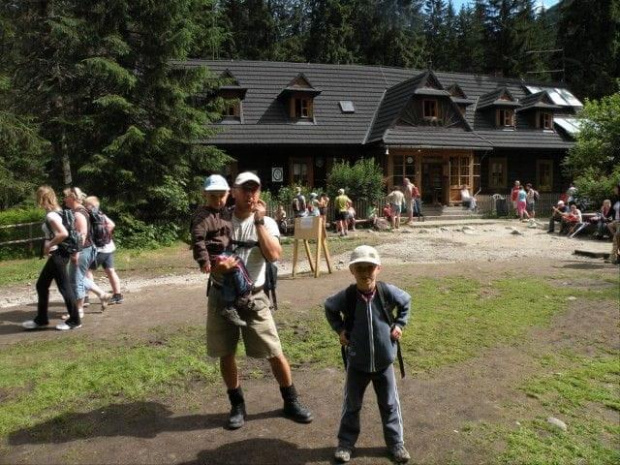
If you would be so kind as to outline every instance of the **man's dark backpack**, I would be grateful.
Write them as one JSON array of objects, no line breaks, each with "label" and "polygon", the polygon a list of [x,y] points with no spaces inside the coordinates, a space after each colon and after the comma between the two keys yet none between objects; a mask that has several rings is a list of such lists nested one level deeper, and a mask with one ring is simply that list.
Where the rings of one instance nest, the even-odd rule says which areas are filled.
[{"label": "man's dark backpack", "polygon": [[538,191],[534,190],[533,197],[534,201],[539,201],[540,197],[540,195]]},{"label": "man's dark backpack", "polygon": [[96,247],[103,247],[111,242],[111,238],[106,217],[98,208],[94,208],[89,211],[89,216],[91,231],[91,240]]},{"label": "man's dark backpack", "polygon": [[[75,217],[74,212],[70,209],[62,209],[61,211],[57,212],[61,218],[62,224],[69,234],[62,242],[58,244],[59,249],[67,254],[71,255],[82,250],[82,238],[80,234],[76,229],[75,224]],[[51,231],[52,229],[48,222],[48,227]]]},{"label": "man's dark backpack", "polygon": [[[355,284],[348,287],[345,291],[345,295],[346,305],[344,315],[344,323],[346,334],[348,339],[354,324],[355,316],[355,311],[357,300],[357,288]],[[381,306],[388,321],[392,325],[395,319],[392,312],[393,312],[394,306],[388,308],[385,296],[385,284],[378,280],[376,284],[377,294]],[[400,343],[397,339],[397,357],[401,374],[401,378],[405,378],[405,370]],[[341,346],[343,360],[346,369],[347,360],[345,347]]]}]

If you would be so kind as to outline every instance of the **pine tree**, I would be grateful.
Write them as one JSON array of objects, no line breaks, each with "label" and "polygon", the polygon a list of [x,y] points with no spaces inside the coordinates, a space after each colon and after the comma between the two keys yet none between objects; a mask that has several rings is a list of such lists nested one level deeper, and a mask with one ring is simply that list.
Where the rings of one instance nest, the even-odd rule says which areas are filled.
[{"label": "pine tree", "polygon": [[579,1],[563,1],[560,5],[560,18],[558,26],[558,46],[563,48],[566,58],[566,78],[571,88],[581,97],[599,98],[615,91],[615,81],[620,75],[620,7],[617,0],[581,0]]},{"label": "pine tree", "polygon": [[209,81],[206,69],[182,67],[172,61],[186,59],[196,37],[199,24],[193,21],[195,9],[203,5],[199,0],[177,0],[164,3],[145,0],[94,0],[90,3],[74,1],[46,2],[45,9],[33,11],[30,6],[22,11],[18,19],[23,31],[22,49],[29,63],[19,73],[19,82],[25,103],[35,109],[41,123],[42,133],[55,149],[55,167],[61,161],[70,160],[75,178],[73,182],[98,195],[122,204],[120,208],[142,219],[177,219],[187,212],[189,191],[193,190],[195,177],[203,170],[217,168],[226,159],[220,152],[196,143],[211,135],[208,124],[213,114],[210,109],[195,106],[194,94],[208,91],[214,80]]}]

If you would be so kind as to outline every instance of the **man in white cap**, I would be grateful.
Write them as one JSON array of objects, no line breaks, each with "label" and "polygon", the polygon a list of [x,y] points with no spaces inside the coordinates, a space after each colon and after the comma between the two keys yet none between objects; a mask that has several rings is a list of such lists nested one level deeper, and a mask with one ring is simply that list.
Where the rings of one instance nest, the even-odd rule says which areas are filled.
[{"label": "man in white cap", "polygon": [[548,232],[549,234],[554,233],[555,229],[555,222],[562,223],[563,214],[568,213],[569,209],[561,199],[557,203],[557,207],[552,205],[552,211],[553,209],[552,215],[549,222]]},{"label": "man in white cap", "polygon": [[[338,436],[338,444],[334,455],[335,461],[343,463],[349,461],[360,433],[360,415],[365,389],[372,382],[376,394],[383,426],[384,440],[394,460],[399,463],[406,463],[411,457],[404,445],[403,423],[393,366],[397,353],[397,346],[409,316],[411,297],[408,293],[393,285],[376,281],[382,265],[378,251],[371,246],[361,245],[352,252],[349,267],[356,283],[327,299],[325,303],[325,315],[332,329],[338,334],[343,353],[346,370],[345,392]],[[401,364],[401,373],[404,377],[404,369]],[[391,311],[396,307],[396,315]]]},{"label": "man in white cap", "polygon": [[233,246],[239,258],[232,258],[222,262],[216,267],[215,272],[227,273],[235,267],[238,259],[243,261],[254,284],[250,298],[250,310],[241,309],[240,312],[247,324],[245,328],[231,325],[221,318],[218,310],[223,305],[221,289],[212,288],[208,301],[207,330],[207,355],[220,358],[220,369],[231,404],[231,411],[227,425],[228,429],[237,429],[243,426],[246,416],[246,405],[240,382],[235,353],[241,335],[243,339],[247,356],[255,358],[264,358],[269,361],[272,371],[279,385],[284,404],[283,415],[299,423],[310,423],[313,419],[311,412],[300,403],[293,381],[290,366],[283,352],[277,330],[271,312],[269,299],[264,290],[267,262],[272,263],[279,259],[282,249],[279,240],[279,232],[276,222],[266,215],[265,203],[260,199],[261,181],[253,172],[242,172],[235,180],[232,192],[235,199],[235,206],[232,217],[232,231]]}]

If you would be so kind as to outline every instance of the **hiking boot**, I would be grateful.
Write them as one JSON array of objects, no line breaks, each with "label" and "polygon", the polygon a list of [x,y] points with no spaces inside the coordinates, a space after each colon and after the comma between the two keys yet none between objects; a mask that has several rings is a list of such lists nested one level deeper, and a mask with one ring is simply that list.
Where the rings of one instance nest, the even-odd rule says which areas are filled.
[{"label": "hiking boot", "polygon": [[226,307],[221,311],[220,315],[226,320],[232,324],[239,327],[247,327],[247,323],[241,318],[236,308],[234,307]]},{"label": "hiking boot", "polygon": [[409,453],[406,449],[403,444],[399,444],[390,449],[390,452],[395,462],[400,463],[405,463],[409,461],[411,457]]},{"label": "hiking boot", "polygon": [[352,450],[345,447],[338,446],[335,451],[334,456],[335,461],[339,463],[346,463],[350,461],[352,453]]},{"label": "hiking boot", "polygon": [[113,295],[109,302],[109,305],[117,304],[121,304],[123,301],[123,295],[119,293],[120,294],[113,294]]},{"label": "hiking boot", "polygon": [[286,387],[280,387],[281,392],[284,402],[283,415],[288,418],[289,418],[298,423],[309,423],[313,421],[313,416],[309,409],[307,408],[300,402],[294,385]]},{"label": "hiking boot", "polygon": [[227,392],[231,404],[231,408],[226,428],[230,430],[235,430],[241,428],[244,424],[247,415],[245,405],[243,394],[241,387],[234,389],[229,389]]},{"label": "hiking boot", "polygon": [[230,430],[235,430],[240,428],[244,425],[247,414],[246,413],[245,405],[246,404],[242,403],[237,405],[233,405],[230,412],[226,428]]}]

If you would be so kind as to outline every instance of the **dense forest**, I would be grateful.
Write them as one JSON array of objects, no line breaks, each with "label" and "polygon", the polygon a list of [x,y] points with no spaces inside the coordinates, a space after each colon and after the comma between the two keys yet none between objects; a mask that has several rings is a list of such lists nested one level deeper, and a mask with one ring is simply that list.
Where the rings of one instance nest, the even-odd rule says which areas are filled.
[{"label": "dense forest", "polygon": [[620,0],[563,0],[551,10],[539,9],[535,0],[476,0],[457,11],[449,0],[110,0],[58,0],[4,1],[0,7],[0,209],[31,200],[34,187],[43,181],[58,187],[68,184],[79,185],[98,196],[131,226],[140,229],[154,217],[171,220],[185,213],[200,177],[209,169],[215,169],[228,159],[225,153],[192,142],[210,136],[208,123],[217,117],[218,101],[206,105],[202,95],[218,83],[206,70],[185,69],[177,64],[189,58],[271,60],[395,66],[500,75],[546,81],[565,81],[580,98],[598,98],[615,92],[620,71]]}]

